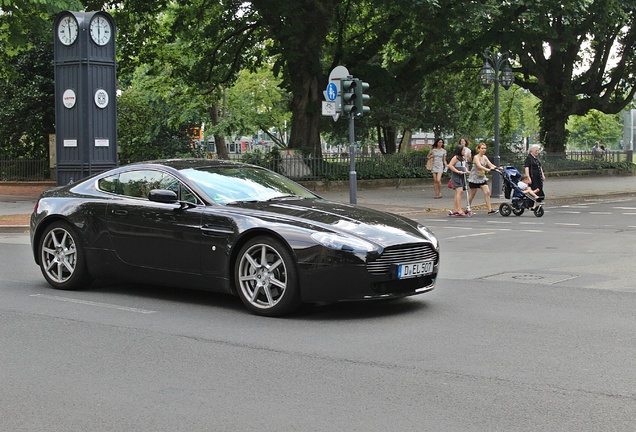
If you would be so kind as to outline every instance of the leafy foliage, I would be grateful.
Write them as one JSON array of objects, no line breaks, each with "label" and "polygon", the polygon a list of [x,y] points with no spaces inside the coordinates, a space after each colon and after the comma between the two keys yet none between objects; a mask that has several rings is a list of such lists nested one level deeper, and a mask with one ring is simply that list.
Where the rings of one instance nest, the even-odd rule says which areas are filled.
[{"label": "leafy foliage", "polygon": [[49,134],[54,134],[55,114],[54,104],[53,55],[50,41],[40,39],[30,38],[31,49],[22,50],[15,54],[10,62],[4,65],[4,78],[0,79],[0,134],[0,158],[31,158],[48,159],[48,152]]}]

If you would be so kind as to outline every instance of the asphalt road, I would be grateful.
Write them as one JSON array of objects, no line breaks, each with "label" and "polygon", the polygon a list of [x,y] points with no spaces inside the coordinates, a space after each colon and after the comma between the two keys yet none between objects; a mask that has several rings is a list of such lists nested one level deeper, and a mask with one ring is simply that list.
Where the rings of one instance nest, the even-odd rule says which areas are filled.
[{"label": "asphalt road", "polygon": [[436,290],[427,294],[392,302],[340,304],[306,308],[287,319],[269,319],[248,315],[237,298],[149,286],[97,283],[87,291],[69,292],[50,290],[32,261],[26,234],[0,234],[0,383],[0,431],[200,431],[632,431],[636,422],[636,301],[633,262],[636,250],[636,198],[616,197],[549,207],[541,219],[527,213],[519,217],[488,216],[479,212],[471,219],[447,218],[438,214],[416,215],[439,235],[442,248],[442,269]]}]

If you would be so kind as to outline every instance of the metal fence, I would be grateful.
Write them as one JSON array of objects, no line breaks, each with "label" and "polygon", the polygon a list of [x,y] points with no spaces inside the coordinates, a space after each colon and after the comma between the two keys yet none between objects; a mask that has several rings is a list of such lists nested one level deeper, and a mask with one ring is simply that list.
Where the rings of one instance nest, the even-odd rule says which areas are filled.
[{"label": "metal fence", "polygon": [[[320,157],[309,157],[293,153],[282,152],[276,156],[274,154],[248,153],[242,155],[241,161],[265,167],[283,174],[296,180],[340,180],[349,178],[351,163],[348,154],[331,154]],[[426,155],[423,151],[413,153],[385,155],[381,154],[358,154],[355,159],[355,168],[358,179],[418,178],[431,176],[425,167]],[[547,172],[602,169],[614,164],[627,161],[632,163],[632,152],[620,151],[607,151],[601,158],[588,151],[572,151],[558,154],[541,154],[540,158]],[[0,181],[42,181],[52,179],[48,160],[18,159],[16,160],[0,160]],[[519,168],[523,166],[525,155],[503,154],[501,158],[501,165],[513,165]],[[449,154],[446,160],[450,160]]]},{"label": "metal fence", "polygon": [[0,159],[0,181],[41,181],[50,180],[49,160],[29,159],[24,159],[6,160]]}]

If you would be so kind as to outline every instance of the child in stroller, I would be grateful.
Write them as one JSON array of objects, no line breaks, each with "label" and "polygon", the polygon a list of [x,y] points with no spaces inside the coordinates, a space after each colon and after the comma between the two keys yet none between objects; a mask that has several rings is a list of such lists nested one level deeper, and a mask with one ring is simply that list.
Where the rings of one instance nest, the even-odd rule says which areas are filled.
[{"label": "child in stroller", "polygon": [[517,216],[523,215],[525,209],[530,209],[536,217],[540,217],[544,215],[543,204],[541,200],[529,185],[530,180],[523,175],[513,166],[505,166],[500,172],[504,181],[504,194],[507,199],[511,199],[510,203],[501,203],[499,209],[501,215],[506,217],[513,213]]}]

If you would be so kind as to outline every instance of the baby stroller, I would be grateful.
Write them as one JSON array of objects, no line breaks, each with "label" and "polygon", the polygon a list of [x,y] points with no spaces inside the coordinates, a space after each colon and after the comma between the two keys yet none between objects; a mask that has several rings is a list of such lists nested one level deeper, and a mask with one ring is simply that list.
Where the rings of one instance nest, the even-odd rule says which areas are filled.
[{"label": "baby stroller", "polygon": [[542,217],[544,214],[543,203],[524,193],[517,185],[521,178],[521,173],[513,166],[505,166],[500,172],[504,182],[504,194],[506,199],[511,199],[511,203],[501,203],[499,209],[500,214],[505,217],[513,213],[517,216],[523,215],[525,209],[530,209],[534,208],[533,212],[536,217]]}]

